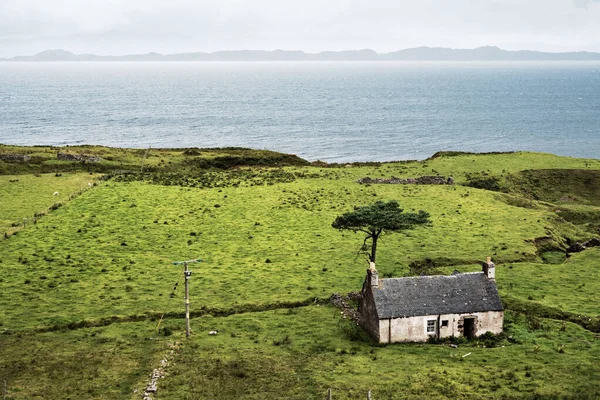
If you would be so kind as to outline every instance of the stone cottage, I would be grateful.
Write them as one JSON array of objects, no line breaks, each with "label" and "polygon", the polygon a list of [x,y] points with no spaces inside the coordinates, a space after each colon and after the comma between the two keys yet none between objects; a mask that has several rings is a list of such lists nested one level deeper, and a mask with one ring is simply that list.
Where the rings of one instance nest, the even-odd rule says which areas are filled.
[{"label": "stone cottage", "polygon": [[373,263],[367,273],[362,292],[362,298],[359,305],[360,324],[370,335],[380,343],[427,341],[430,336],[441,338],[455,336],[476,337],[488,332],[496,334],[502,332],[504,312],[495,281],[495,266],[489,257],[483,264],[483,272],[461,273],[456,272],[449,276],[427,276],[380,279]]}]

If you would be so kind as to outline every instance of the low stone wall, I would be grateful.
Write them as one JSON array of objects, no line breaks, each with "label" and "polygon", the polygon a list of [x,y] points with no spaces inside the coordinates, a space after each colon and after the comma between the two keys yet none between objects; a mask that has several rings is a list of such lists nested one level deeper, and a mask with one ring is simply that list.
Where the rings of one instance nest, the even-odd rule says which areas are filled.
[{"label": "low stone wall", "polygon": [[440,185],[450,185],[454,183],[454,179],[451,177],[445,178],[447,177],[439,176],[423,176],[416,178],[402,178],[392,177],[388,179],[384,178],[372,178],[368,177],[360,178],[357,182],[360,184],[417,184]]},{"label": "low stone wall", "polygon": [[97,156],[90,156],[79,154],[73,154],[58,152],[57,155],[57,159],[61,160],[70,161],[75,161],[85,163],[85,162],[94,163],[99,162],[103,159]]},{"label": "low stone wall", "polygon": [[0,160],[7,161],[13,161],[26,162],[30,161],[31,157],[29,155],[23,154],[0,154]]}]

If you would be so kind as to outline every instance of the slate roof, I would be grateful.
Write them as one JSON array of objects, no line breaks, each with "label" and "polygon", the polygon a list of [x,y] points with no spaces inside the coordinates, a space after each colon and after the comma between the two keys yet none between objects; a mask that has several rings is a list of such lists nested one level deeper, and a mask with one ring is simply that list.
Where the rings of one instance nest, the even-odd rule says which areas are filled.
[{"label": "slate roof", "polygon": [[379,279],[379,287],[372,290],[379,319],[427,315],[470,313],[492,311],[503,311],[503,307],[494,281],[487,278],[485,274],[481,272],[449,275],[451,276],[426,276],[402,278]]}]

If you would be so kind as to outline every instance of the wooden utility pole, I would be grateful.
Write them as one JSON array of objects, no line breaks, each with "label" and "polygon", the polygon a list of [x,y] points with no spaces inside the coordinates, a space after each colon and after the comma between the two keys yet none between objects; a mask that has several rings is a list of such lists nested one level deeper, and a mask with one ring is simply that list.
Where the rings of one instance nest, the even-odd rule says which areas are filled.
[{"label": "wooden utility pole", "polygon": [[185,307],[186,329],[186,337],[190,337],[190,324],[189,301],[189,280],[191,277],[192,272],[188,268],[188,263],[197,262],[202,262],[202,260],[196,259],[192,260],[174,262],[173,265],[179,265],[184,264],[185,293]]},{"label": "wooden utility pole", "polygon": [[141,173],[143,173],[144,165],[145,160],[148,155],[149,152],[151,148],[151,145],[149,145],[149,147],[146,151],[142,159],[141,168]]}]

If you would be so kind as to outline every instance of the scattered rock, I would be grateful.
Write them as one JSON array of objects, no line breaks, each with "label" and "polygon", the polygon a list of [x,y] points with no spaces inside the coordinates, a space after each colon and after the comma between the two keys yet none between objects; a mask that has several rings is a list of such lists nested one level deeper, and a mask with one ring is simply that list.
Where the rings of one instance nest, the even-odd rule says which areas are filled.
[{"label": "scattered rock", "polygon": [[157,389],[156,383],[157,382],[153,381],[147,386],[146,391],[148,393],[156,393]]},{"label": "scattered rock", "polygon": [[[181,345],[178,341],[176,343],[168,345],[171,349],[168,354],[161,359],[159,368],[154,369],[149,380],[145,389],[142,395],[142,400],[153,400],[152,395],[158,391],[158,380],[165,377],[165,369],[169,366],[170,358],[172,358],[177,350],[179,350]],[[137,390],[133,392],[137,394]]]},{"label": "scattered rock", "polygon": [[362,294],[359,290],[358,292],[349,292],[346,297],[350,300],[356,301],[360,301],[362,298]]},{"label": "scattered rock", "polygon": [[211,330],[209,333],[209,335],[217,335],[218,333],[219,332],[215,330]]}]

